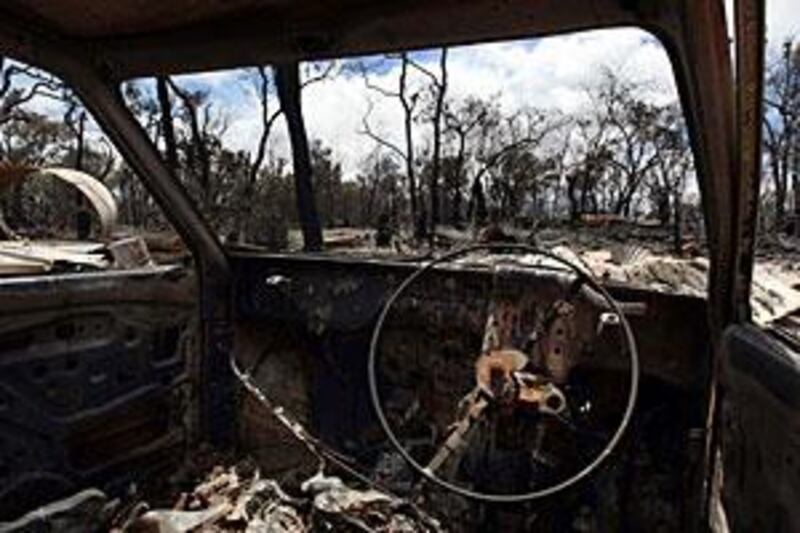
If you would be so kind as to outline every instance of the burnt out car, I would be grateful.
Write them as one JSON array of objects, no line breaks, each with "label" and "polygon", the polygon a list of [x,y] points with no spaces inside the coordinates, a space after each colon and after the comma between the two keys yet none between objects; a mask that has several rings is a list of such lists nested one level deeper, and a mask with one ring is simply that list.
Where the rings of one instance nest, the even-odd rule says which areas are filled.
[{"label": "burnt out car", "polygon": [[[155,199],[192,253],[193,265],[0,279],[0,518],[7,521],[90,486],[121,497],[131,485],[170,475],[201,443],[254,456],[263,475],[278,476],[318,460],[421,505],[450,530],[658,531],[792,531],[800,529],[800,456],[797,408],[800,379],[795,343],[753,323],[750,302],[759,180],[764,13],[763,1],[736,0],[735,46],[729,44],[722,0],[403,1],[399,2],[120,1],[104,5],[84,0],[11,2],[0,7],[0,54],[52,72],[69,84]],[[640,26],[659,38],[669,54],[688,126],[699,180],[710,259],[707,296],[697,298],[598,282],[579,265],[527,246],[497,243],[424,262],[336,257],[322,254],[278,254],[225,248],[123,101],[120,85],[131,78],[481,42],[619,26]]]}]

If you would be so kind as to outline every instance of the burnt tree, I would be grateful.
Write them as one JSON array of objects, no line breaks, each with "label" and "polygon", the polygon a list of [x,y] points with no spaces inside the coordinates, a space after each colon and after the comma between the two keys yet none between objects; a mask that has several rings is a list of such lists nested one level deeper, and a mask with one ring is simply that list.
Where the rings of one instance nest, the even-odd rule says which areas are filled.
[{"label": "burnt tree", "polygon": [[448,85],[447,60],[447,48],[441,48],[439,62],[439,71],[438,75],[415,61],[408,59],[408,64],[412,66],[427,77],[430,81],[431,107],[428,118],[432,126],[432,142],[431,169],[429,178],[430,212],[430,228],[431,239],[434,234],[436,227],[440,222],[440,210],[441,204],[439,196],[441,168],[441,158],[445,101]]},{"label": "burnt tree", "polygon": [[800,88],[800,48],[793,50],[792,40],[786,40],[782,55],[774,60],[768,69],[765,87],[764,145],[769,164],[769,175],[771,179],[775,197],[775,228],[782,232],[785,228],[786,208],[790,182],[794,192],[795,213],[794,234],[800,237],[800,179],[798,175],[800,163]]},{"label": "burnt tree", "polygon": [[408,53],[404,52],[398,55],[400,62],[400,72],[398,78],[398,87],[395,92],[373,84],[369,81],[366,69],[362,68],[362,73],[366,86],[370,89],[386,97],[395,98],[399,101],[403,111],[403,129],[404,147],[402,148],[377,134],[370,128],[369,119],[370,109],[362,120],[363,127],[362,132],[378,144],[388,149],[402,160],[405,167],[409,201],[409,214],[417,237],[421,237],[425,232],[425,223],[424,204],[420,204],[416,176],[416,165],[413,130],[414,115],[419,96],[418,92],[411,92],[409,80],[409,73],[411,61]]},{"label": "burnt tree", "polygon": [[286,122],[292,151],[293,169],[298,215],[303,237],[305,251],[318,251],[322,249],[323,241],[320,223],[314,199],[312,169],[309,144],[302,112],[301,97],[301,87],[298,62],[276,64],[274,68],[276,85],[280,103]]},{"label": "burnt tree", "polygon": [[156,90],[160,111],[160,130],[164,140],[166,161],[169,168],[173,173],[177,173],[178,169],[178,158],[176,138],[171,101],[170,97],[167,77],[163,76],[156,77]]}]

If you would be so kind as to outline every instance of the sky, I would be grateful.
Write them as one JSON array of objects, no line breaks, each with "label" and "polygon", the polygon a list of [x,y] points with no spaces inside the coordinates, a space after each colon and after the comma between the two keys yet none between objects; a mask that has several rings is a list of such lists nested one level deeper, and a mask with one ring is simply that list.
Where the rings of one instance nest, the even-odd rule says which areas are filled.
[{"label": "sky", "polygon": [[767,31],[768,47],[779,47],[782,42],[789,36],[796,35],[800,36],[800,2],[797,0],[767,0],[766,5]]}]

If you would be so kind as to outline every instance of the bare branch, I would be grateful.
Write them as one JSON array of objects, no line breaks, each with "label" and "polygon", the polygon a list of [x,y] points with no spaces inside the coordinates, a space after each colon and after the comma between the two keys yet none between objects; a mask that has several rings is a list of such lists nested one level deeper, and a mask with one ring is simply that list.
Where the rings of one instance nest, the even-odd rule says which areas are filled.
[{"label": "bare branch", "polygon": [[[366,88],[388,98],[398,98],[401,96],[399,92],[384,88],[371,82],[369,77],[369,73],[365,65],[360,61],[357,66],[357,69],[363,79]],[[393,57],[390,59],[399,59],[399,55],[397,58]]]},{"label": "bare branch", "polygon": [[114,165],[115,160],[113,148],[106,138],[102,137],[100,140],[101,144],[105,150],[104,159],[105,157],[105,163],[100,171],[98,176],[102,179],[108,176]]},{"label": "bare branch", "polygon": [[396,145],[380,137],[371,130],[368,120],[374,106],[370,103],[368,110],[364,117],[362,119],[362,123],[363,129],[358,133],[365,135],[380,145],[388,149],[400,157],[404,160],[406,159],[406,153]]},{"label": "bare branch", "polygon": [[310,85],[324,80],[329,78],[333,71],[336,66],[336,62],[332,61],[327,64],[325,69],[320,73],[314,76],[310,77],[303,81],[300,85],[301,89],[306,87]]},{"label": "bare branch", "polygon": [[[438,88],[441,88],[445,81],[428,69],[421,64],[412,59],[409,56],[406,60],[409,65],[430,79],[433,84]],[[440,50],[443,57],[442,61],[446,61],[447,50],[446,46]]]},{"label": "bare branch", "polygon": [[260,81],[259,90],[259,95],[262,111],[262,130],[257,147],[256,157],[254,159],[248,174],[248,182],[250,187],[256,180],[263,163],[266,153],[266,146],[274,124],[278,117],[282,116],[283,110],[279,103],[279,107],[270,114],[268,105],[269,101],[269,79],[267,73],[266,68],[262,66],[257,69]]},{"label": "bare branch", "polygon": [[364,77],[364,80],[366,88],[376,92],[387,98],[397,98],[401,95],[398,92],[391,91],[379,86],[373,84],[369,81],[368,77]]}]

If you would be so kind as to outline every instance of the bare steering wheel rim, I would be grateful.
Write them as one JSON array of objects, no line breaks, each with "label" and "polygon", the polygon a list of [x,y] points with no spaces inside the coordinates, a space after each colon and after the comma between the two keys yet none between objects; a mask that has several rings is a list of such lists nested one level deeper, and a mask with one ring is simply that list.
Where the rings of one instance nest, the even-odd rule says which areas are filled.
[{"label": "bare steering wheel rim", "polygon": [[[529,245],[512,243],[469,245],[446,254],[424,265],[406,278],[391,295],[386,302],[375,325],[370,345],[368,364],[368,376],[371,402],[382,428],[392,445],[415,471],[428,480],[443,488],[468,498],[494,503],[518,503],[544,499],[574,487],[593,474],[617,448],[630,423],[638,395],[640,368],[637,347],[629,322],[616,301],[592,276],[565,259],[554,254]],[[530,492],[514,494],[484,493],[468,489],[441,478],[420,464],[403,446],[391,427],[383,408],[377,384],[376,369],[377,353],[385,320],[395,303],[415,280],[436,267],[470,253],[483,250],[490,251],[512,250],[546,257],[568,268],[583,278],[585,283],[605,300],[611,311],[617,315],[624,332],[630,361],[630,385],[624,414],[614,433],[605,446],[590,463],[567,479],[548,487]]]}]

